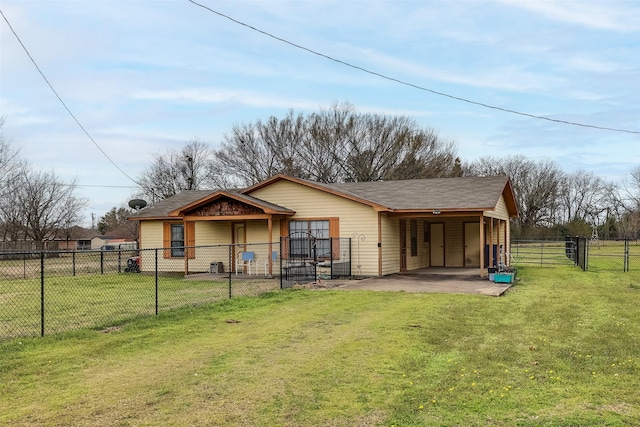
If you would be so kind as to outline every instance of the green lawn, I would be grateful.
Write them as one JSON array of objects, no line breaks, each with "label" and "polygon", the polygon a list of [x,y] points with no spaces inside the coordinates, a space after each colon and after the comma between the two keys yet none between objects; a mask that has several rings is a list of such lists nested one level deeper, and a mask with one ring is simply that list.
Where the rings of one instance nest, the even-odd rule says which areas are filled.
[{"label": "green lawn", "polygon": [[[591,243],[589,250],[589,259],[588,257],[589,270],[595,271],[606,270],[623,271],[625,256],[624,252],[625,246],[623,241],[600,241]],[[631,241],[628,243],[629,259],[627,268],[631,271],[640,271],[640,244],[636,241]]]},{"label": "green lawn", "polygon": [[[555,267],[559,265],[572,265],[573,261],[567,257],[565,243],[560,241],[519,241],[511,246],[512,263],[519,266]],[[609,241],[601,240],[594,242],[588,242],[588,269],[592,271],[610,271],[623,272],[625,267],[625,241]],[[631,240],[628,244],[628,271],[640,271],[640,242]]]},{"label": "green lawn", "polygon": [[583,272],[574,267],[540,268],[520,268],[518,284],[503,297],[352,291],[286,290],[171,311],[158,316],[134,320],[107,331],[86,330],[46,337],[0,341],[0,425],[200,425],[257,426],[632,426],[640,419],[640,273]]},{"label": "green lawn", "polygon": [[[156,311],[156,278],[152,275],[129,273],[122,274],[112,273],[108,274],[87,274],[75,276],[46,276],[44,287],[44,330],[46,335],[82,328],[100,328],[110,326],[136,317],[154,315]],[[41,333],[42,291],[40,279],[0,280],[0,339],[23,336],[36,336]],[[192,306],[221,301],[229,298],[229,280],[223,278],[219,280],[190,278],[186,279],[181,275],[163,275],[158,278],[158,312],[185,306]],[[255,278],[250,280],[238,279],[232,275],[231,296],[253,295],[280,287],[279,279]]]}]

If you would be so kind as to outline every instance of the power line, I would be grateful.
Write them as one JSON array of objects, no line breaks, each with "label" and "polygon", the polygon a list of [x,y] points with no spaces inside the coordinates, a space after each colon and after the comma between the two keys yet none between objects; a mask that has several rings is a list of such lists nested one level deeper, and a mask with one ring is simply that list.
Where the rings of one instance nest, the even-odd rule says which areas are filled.
[{"label": "power line", "polygon": [[59,95],[42,71],[28,50],[19,37],[2,11],[0,9],[0,13],[4,19],[13,34],[39,73],[45,81],[51,90],[73,119],[85,134],[92,142],[95,146],[113,166],[115,166],[123,175],[136,184],[139,185],[137,181],[132,178],[111,159],[110,157],[100,146],[88,132],[76,117]]},{"label": "power line", "polygon": [[228,20],[271,38],[315,55],[346,66],[369,74],[410,87],[440,96],[486,108],[531,118],[575,126],[618,132],[634,134],[640,134],[640,131],[599,126],[551,118],[496,106],[460,97],[437,91],[373,71],[357,65],[344,61],[295,43],[245,23],[208,7],[193,0],[186,0],[189,2]]}]

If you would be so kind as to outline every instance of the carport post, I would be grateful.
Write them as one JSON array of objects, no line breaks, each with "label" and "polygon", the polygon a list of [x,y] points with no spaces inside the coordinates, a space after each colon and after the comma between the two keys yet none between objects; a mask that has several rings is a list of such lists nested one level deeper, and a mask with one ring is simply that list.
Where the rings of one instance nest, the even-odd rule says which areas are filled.
[{"label": "carport post", "polygon": [[492,217],[490,218],[489,229],[489,252],[488,254],[489,258],[488,263],[489,267],[494,267],[495,262],[493,249],[494,245],[493,239],[494,229],[494,218]]},{"label": "carport post", "polygon": [[480,277],[486,277],[484,266],[485,261],[484,258],[485,236],[485,231],[484,216],[482,213],[479,218],[480,224],[479,229],[480,237],[479,235],[480,251]]}]

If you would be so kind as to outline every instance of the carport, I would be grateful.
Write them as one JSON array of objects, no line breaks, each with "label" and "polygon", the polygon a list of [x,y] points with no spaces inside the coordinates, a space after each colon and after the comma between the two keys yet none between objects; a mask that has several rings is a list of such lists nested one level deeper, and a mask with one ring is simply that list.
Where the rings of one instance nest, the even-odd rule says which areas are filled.
[{"label": "carport", "polygon": [[478,276],[476,268],[424,268],[378,277],[372,277],[360,280],[351,281],[335,288],[343,290],[403,291],[403,292],[426,293],[478,294],[492,296],[501,296],[513,285],[506,283],[495,283]]}]

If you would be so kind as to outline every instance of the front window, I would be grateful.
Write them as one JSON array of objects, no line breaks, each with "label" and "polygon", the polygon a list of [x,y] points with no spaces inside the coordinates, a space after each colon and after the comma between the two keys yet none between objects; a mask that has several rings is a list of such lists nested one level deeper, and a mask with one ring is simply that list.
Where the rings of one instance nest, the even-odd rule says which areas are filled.
[{"label": "front window", "polygon": [[184,228],[183,224],[171,224],[171,242],[170,240],[171,247],[171,257],[184,257]]},{"label": "front window", "polygon": [[411,256],[413,257],[417,256],[418,248],[418,242],[417,221],[415,220],[411,220],[410,223],[410,230],[411,252]]},{"label": "front window", "polygon": [[315,257],[320,258],[331,258],[331,245],[329,231],[329,220],[313,220],[309,221],[289,221],[290,250],[290,257],[309,258]]}]

